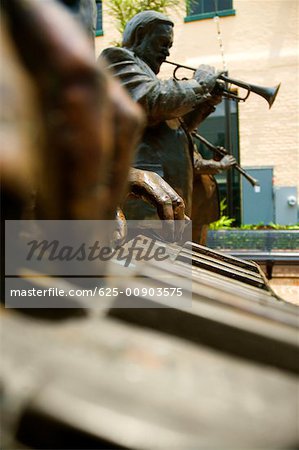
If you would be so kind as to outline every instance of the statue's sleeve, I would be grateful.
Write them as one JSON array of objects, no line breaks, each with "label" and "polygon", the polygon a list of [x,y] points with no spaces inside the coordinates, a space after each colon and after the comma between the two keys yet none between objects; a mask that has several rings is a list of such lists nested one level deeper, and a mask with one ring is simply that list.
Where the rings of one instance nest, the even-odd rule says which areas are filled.
[{"label": "statue's sleeve", "polygon": [[144,62],[134,56],[133,53],[125,49],[115,47],[104,50],[100,57],[106,59],[109,68],[116,77],[119,78],[122,84],[129,92],[132,98],[142,106],[146,113],[148,120],[148,124],[153,125],[162,121],[179,117],[184,115],[200,105],[204,100],[202,95],[196,94],[195,91],[199,86],[196,80],[178,81],[174,79],[164,80],[159,80]]}]

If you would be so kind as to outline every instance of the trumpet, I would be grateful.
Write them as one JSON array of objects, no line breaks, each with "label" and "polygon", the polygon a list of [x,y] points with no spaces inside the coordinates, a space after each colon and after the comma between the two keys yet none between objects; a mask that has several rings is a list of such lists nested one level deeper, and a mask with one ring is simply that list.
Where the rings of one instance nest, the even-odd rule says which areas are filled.
[{"label": "trumpet", "polygon": [[[251,84],[238,80],[230,78],[225,75],[221,74],[218,78],[219,81],[216,86],[215,93],[220,94],[224,97],[232,99],[239,102],[242,101],[246,101],[250,94],[252,92],[264,98],[268,103],[270,109],[274,102],[278,93],[281,83],[276,86],[272,87],[265,87]],[[166,60],[165,63],[167,63],[176,66],[173,72],[173,76],[175,80],[180,80],[177,76],[177,71],[180,69],[186,69],[194,72],[198,69],[192,67],[180,64]],[[231,90],[226,88],[227,84],[235,85],[244,89],[247,90],[247,94],[243,97],[241,97],[236,94]],[[186,80],[188,78],[182,78],[182,80]]]}]

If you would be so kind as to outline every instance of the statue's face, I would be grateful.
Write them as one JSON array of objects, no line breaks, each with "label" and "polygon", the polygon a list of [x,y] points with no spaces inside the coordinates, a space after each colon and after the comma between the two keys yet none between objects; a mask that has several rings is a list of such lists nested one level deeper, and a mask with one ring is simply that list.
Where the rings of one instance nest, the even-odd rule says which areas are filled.
[{"label": "statue's face", "polygon": [[158,23],[149,33],[145,35],[135,50],[135,53],[148,64],[155,74],[159,72],[161,64],[164,62],[169,55],[169,49],[171,48],[173,41],[173,28],[170,24]]}]

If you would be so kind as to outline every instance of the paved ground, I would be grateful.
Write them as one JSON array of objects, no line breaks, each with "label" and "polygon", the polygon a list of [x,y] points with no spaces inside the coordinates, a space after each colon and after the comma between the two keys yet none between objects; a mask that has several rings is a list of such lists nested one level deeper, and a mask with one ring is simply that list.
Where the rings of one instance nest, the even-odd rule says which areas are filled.
[{"label": "paved ground", "polygon": [[280,297],[289,302],[295,304],[299,306],[299,265],[274,265],[272,272],[272,278],[269,282],[272,288]]},{"label": "paved ground", "polygon": [[270,281],[270,285],[274,291],[278,295],[285,300],[298,306],[299,306],[299,278],[272,278]]}]

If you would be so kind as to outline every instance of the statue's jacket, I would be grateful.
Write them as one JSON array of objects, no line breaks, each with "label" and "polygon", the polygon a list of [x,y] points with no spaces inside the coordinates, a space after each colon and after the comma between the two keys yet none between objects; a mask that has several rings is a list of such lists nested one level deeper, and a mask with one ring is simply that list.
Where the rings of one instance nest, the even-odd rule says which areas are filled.
[{"label": "statue's jacket", "polygon": [[[193,80],[184,81],[168,80],[159,80],[147,64],[131,51],[124,48],[112,47],[103,51],[100,58],[104,57],[113,73],[127,90],[133,99],[141,105],[146,114],[147,120],[147,126],[137,151],[134,167],[145,170],[154,171],[164,178],[177,192],[185,200],[186,214],[191,214],[193,175],[193,147],[190,138],[178,119],[193,110],[201,102],[201,97],[196,95],[192,86]],[[142,213],[139,207],[139,219]],[[138,218],[134,216],[128,218]]]}]

